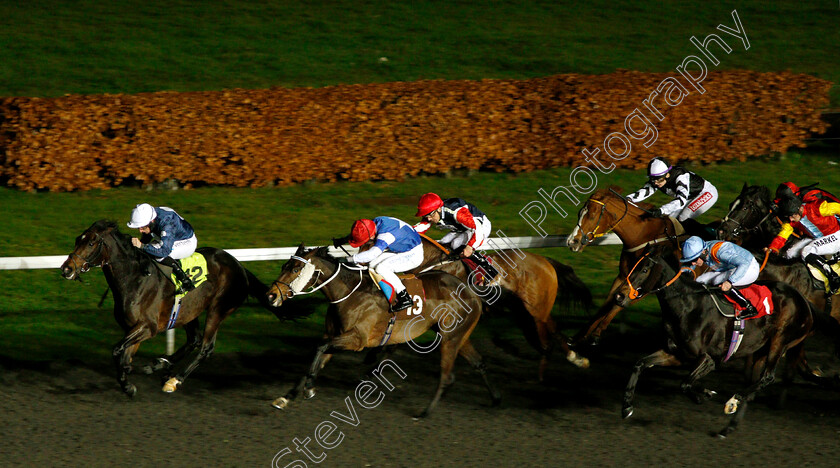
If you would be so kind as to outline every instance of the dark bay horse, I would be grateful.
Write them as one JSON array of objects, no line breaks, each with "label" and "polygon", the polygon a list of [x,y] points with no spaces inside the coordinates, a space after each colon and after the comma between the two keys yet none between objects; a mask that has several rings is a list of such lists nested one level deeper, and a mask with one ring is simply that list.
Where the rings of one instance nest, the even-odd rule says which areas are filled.
[{"label": "dark bay horse", "polygon": [[[168,328],[175,299],[175,286],[162,269],[151,257],[133,246],[129,235],[121,233],[113,221],[101,220],[96,222],[76,238],[74,250],[61,266],[62,276],[68,280],[77,279],[92,267],[101,267],[114,298],[114,316],[126,335],[113,349],[112,353],[120,386],[127,395],[134,396],[137,388],[128,381],[127,375],[132,369],[131,362],[133,356],[142,342]],[[206,359],[212,354],[219,325],[243,303],[249,294],[260,300],[263,305],[269,307],[264,297],[268,288],[234,258],[223,250],[207,247],[196,250],[204,255],[207,261],[207,280],[183,298],[177,317],[172,327],[184,327],[188,340],[171,357],[159,358],[149,371],[168,368],[200,346],[199,352],[192,362],[169,380],[163,390],[171,393]],[[206,309],[207,313],[203,333],[199,333],[199,316]],[[282,318],[275,308],[274,313]]]},{"label": "dark bay horse", "polygon": [[[730,205],[730,210],[717,230],[721,239],[738,243],[754,253],[759,259],[764,257],[763,249],[768,246],[781,228],[781,221],[772,213],[773,203],[770,190],[763,186],[749,186],[745,184],[740,194]],[[834,336],[840,351],[840,295],[835,295],[830,301],[822,285],[815,281],[809,272],[808,267],[799,259],[786,259],[771,254],[765,264],[758,279],[762,280],[786,282],[795,288],[820,311],[823,311],[833,319],[819,325],[820,329]],[[789,240],[788,246],[794,241]],[[822,318],[818,313],[818,320]]]},{"label": "dark bay horse", "polygon": [[648,204],[634,204],[629,202],[622,196],[609,189],[601,189],[594,193],[580,210],[578,223],[567,239],[567,246],[574,252],[580,252],[596,238],[612,232],[620,238],[624,247],[619,260],[619,271],[611,286],[605,302],[598,310],[588,326],[584,327],[572,340],[573,346],[588,341],[597,342],[601,334],[613,319],[625,306],[619,305],[614,299],[616,294],[623,286],[625,279],[631,268],[642,255],[645,248],[651,245],[666,243],[678,251],[681,242],[689,236],[676,227],[670,218],[657,218],[647,216],[646,210],[654,207]]},{"label": "dark bay horse", "polygon": [[[627,419],[633,412],[633,400],[638,379],[643,370],[655,366],[678,366],[684,363],[694,366],[691,373],[681,386],[682,391],[699,403],[715,393],[697,385],[699,380],[724,362],[730,348],[734,322],[733,318],[724,316],[720,310],[732,310],[720,291],[710,293],[706,286],[699,284],[688,275],[683,275],[675,280],[677,259],[669,252],[662,257],[650,255],[641,259],[628,277],[628,287],[640,297],[655,292],[660,303],[667,340],[667,347],[637,361],[625,391],[622,410],[623,417]],[[748,402],[759,391],[774,381],[776,367],[780,358],[787,353],[788,363],[787,378],[803,356],[805,339],[812,333],[814,318],[809,304],[796,289],[784,283],[776,282],[762,282],[772,291],[773,314],[746,321],[742,342],[732,357],[751,357],[753,364],[751,385],[728,400],[725,410],[732,415],[728,425],[717,434],[722,438],[733,432],[744,416]],[[628,303],[628,297],[621,295],[615,299],[620,303]]]},{"label": "dark bay horse", "polygon": [[[532,253],[506,250],[489,256],[500,273],[494,281],[501,289],[503,296],[485,298],[485,302],[508,305],[515,313],[524,312],[527,316],[517,318],[525,333],[526,340],[542,355],[538,373],[539,380],[543,381],[545,371],[554,343],[559,344],[566,359],[577,367],[587,368],[590,362],[570,349],[565,336],[555,339],[558,334],[551,312],[556,301],[564,305],[582,305],[588,308],[592,300],[591,293],[584,283],[577,277],[572,268],[555,260]],[[435,269],[448,272],[467,284],[469,271],[462,261],[450,259],[448,249],[421,234],[424,247],[424,261],[414,272]],[[491,291],[478,291],[482,295],[491,296]]]},{"label": "dark bay horse", "polygon": [[[346,266],[328,254],[326,247],[308,250],[301,245],[292,259],[285,263],[280,274],[267,293],[267,299],[277,308],[294,296],[320,290],[331,303],[325,319],[326,340],[317,350],[308,372],[290,392],[274,401],[273,406],[283,410],[302,390],[306,399],[315,396],[314,382],[333,351],[342,350],[360,351],[364,349],[381,346],[390,318],[389,303],[370,277],[366,268]],[[493,405],[498,405],[501,398],[497,390],[489,383],[482,358],[469,341],[469,337],[479,320],[483,305],[481,299],[468,287],[456,277],[440,270],[419,274],[425,292],[426,302],[412,320],[396,320],[388,344],[408,343],[432,328],[437,332],[436,342],[441,351],[441,371],[439,385],[435,394],[422,416],[426,416],[434,409],[444,392],[454,382],[453,365],[459,353],[480,373],[491,396]]]}]

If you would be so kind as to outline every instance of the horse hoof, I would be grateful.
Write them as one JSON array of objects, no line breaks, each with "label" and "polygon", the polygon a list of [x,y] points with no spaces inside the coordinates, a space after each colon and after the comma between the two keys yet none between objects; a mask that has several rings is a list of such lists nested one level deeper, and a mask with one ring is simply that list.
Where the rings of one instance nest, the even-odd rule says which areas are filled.
[{"label": "horse hoof", "polygon": [[740,401],[737,396],[733,396],[726,402],[724,410],[725,414],[730,415],[736,412],[738,408]]},{"label": "horse hoof", "polygon": [[315,389],[313,388],[308,388],[310,389],[305,389],[303,393],[305,399],[307,400],[315,397],[316,393]]},{"label": "horse hoof", "polygon": [[627,406],[627,407],[622,408],[622,418],[625,419],[629,418],[633,413],[635,409],[631,406]]},{"label": "horse hoof", "polygon": [[718,433],[716,435],[717,438],[722,440],[727,438],[727,435],[722,432]]},{"label": "horse hoof", "polygon": [[153,374],[154,372],[154,370],[152,366],[151,365],[147,365],[143,367],[142,366],[141,370],[144,374],[149,375]]},{"label": "horse hoof", "polygon": [[131,384],[129,384],[124,388],[124,392],[129,398],[133,398],[136,394],[137,393],[137,389],[135,385]]},{"label": "horse hoof", "polygon": [[272,402],[273,407],[281,410],[285,410],[288,406],[290,403],[292,401],[285,397],[279,397]]},{"label": "horse hoof", "polygon": [[177,390],[178,384],[179,386],[182,382],[175,377],[172,377],[165,383],[162,389],[163,391],[167,393],[171,393]]}]

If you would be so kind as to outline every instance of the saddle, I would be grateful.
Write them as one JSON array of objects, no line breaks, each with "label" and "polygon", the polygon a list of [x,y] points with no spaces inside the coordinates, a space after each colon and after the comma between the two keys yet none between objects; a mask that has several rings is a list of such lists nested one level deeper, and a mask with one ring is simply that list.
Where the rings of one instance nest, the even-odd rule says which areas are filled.
[{"label": "saddle", "polygon": [[[761,285],[753,284],[745,288],[739,288],[740,293],[753,305],[759,313],[755,316],[740,320],[753,320],[768,315],[772,315],[774,308],[772,300],[772,295],[768,287]],[[745,309],[728,296],[724,294],[724,296],[729,303],[733,305],[735,314]]]},{"label": "saddle", "polygon": [[[414,306],[397,312],[396,315],[396,320],[404,320],[413,318],[422,313],[426,300],[424,287],[421,279],[412,274],[398,274],[398,276],[403,283],[409,296],[413,299]],[[393,303],[396,295],[391,284],[386,281],[372,269],[368,269],[370,276],[378,287],[388,299],[389,304]]]}]

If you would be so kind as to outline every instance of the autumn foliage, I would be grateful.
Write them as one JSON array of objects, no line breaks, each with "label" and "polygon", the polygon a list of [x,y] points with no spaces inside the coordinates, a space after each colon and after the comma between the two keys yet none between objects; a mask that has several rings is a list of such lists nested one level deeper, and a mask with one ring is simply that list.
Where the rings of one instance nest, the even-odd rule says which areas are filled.
[{"label": "autumn foliage", "polygon": [[431,81],[307,88],[123,95],[74,95],[58,98],[0,98],[0,180],[14,188],[63,191],[113,187],[127,183],[155,184],[172,178],[185,185],[208,184],[252,187],[310,181],[399,179],[423,173],[441,173],[460,168],[521,172],[551,167],[582,165],[581,148],[601,148],[607,134],[624,131],[624,118],[637,108],[658,125],[659,138],[649,149],[634,139],[631,154],[615,164],[625,167],[643,167],[652,155],[668,156],[675,161],[715,161],[744,159],[803,145],[808,135],[825,131],[819,110],[828,104],[829,82],[807,75],[740,71],[710,73],[703,85],[707,91],[703,96],[684,82],[690,94],[674,108],[662,103],[658,107],[665,117],[660,123],[641,104],[667,75],[622,71],[607,75],[562,75],[526,80]]}]

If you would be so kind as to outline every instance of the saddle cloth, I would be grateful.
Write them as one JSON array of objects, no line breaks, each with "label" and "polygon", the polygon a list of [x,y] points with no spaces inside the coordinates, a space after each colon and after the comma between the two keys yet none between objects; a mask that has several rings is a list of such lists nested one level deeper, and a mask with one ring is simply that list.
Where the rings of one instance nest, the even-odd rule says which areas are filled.
[{"label": "saddle cloth", "polygon": [[[196,288],[201,284],[207,280],[207,263],[205,257],[196,251],[189,257],[179,260],[182,269],[191,279]],[[175,285],[177,290],[181,290],[181,285],[173,273],[170,273],[170,277]],[[179,297],[183,297],[187,293],[178,294]]]},{"label": "saddle cloth", "polygon": [[[744,320],[756,319],[768,315],[772,315],[773,311],[773,305],[771,292],[768,287],[761,285],[753,284],[746,288],[739,289],[742,295],[756,307],[758,314],[753,317]],[[734,306],[736,313],[745,310],[726,295],[723,296]]]},{"label": "saddle cloth", "polygon": [[[807,265],[812,277],[822,284],[825,292],[828,293],[829,291],[829,281],[825,274],[819,269],[811,265]],[[836,272],[834,273],[840,274],[840,263],[835,263],[830,266]]]},{"label": "saddle cloth", "polygon": [[[424,287],[421,279],[412,274],[398,274],[398,276],[403,283],[410,298],[411,297],[414,304],[412,307],[396,312],[396,320],[401,320],[410,319],[421,314],[426,300]],[[375,283],[387,298],[390,304],[394,302],[396,295],[392,286],[373,270],[369,268],[368,272]]]}]

